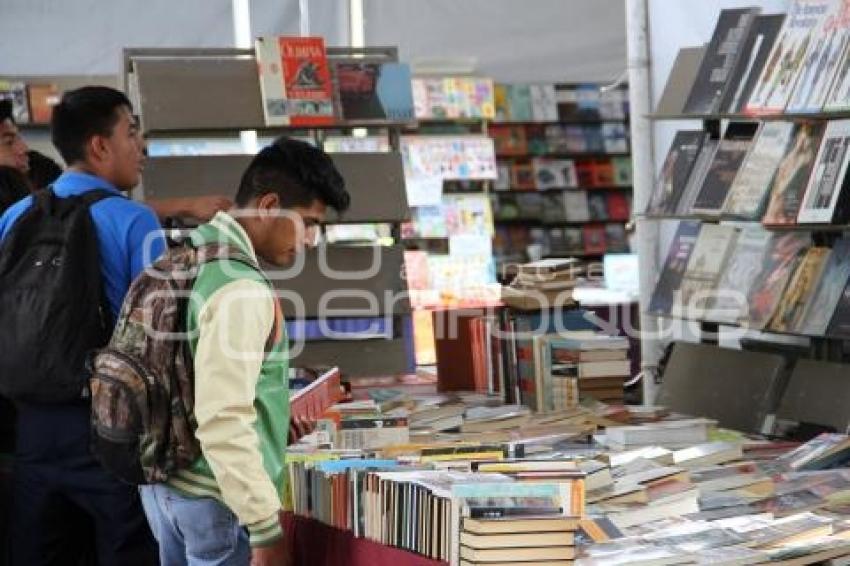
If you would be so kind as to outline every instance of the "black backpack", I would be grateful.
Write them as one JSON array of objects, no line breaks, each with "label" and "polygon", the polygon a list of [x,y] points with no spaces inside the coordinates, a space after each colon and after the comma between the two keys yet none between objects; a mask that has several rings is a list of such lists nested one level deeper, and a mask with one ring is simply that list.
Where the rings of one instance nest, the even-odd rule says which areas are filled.
[{"label": "black backpack", "polygon": [[121,196],[107,190],[91,190],[79,196],[60,198],[49,188],[34,194],[32,206],[17,221],[0,247],[0,377],[0,394],[16,401],[47,403],[62,403],[86,398],[88,394],[85,360],[90,351],[108,343],[112,322],[104,295],[98,239],[88,208],[104,198]]}]

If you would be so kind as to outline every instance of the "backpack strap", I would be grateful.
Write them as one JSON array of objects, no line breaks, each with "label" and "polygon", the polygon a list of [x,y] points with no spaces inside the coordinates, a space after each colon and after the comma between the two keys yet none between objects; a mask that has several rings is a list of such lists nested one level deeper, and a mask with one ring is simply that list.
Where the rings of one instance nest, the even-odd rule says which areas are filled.
[{"label": "backpack strap", "polygon": [[107,189],[94,189],[87,191],[78,197],[87,207],[90,207],[98,202],[107,198],[115,197],[124,199],[128,198],[126,196]]}]

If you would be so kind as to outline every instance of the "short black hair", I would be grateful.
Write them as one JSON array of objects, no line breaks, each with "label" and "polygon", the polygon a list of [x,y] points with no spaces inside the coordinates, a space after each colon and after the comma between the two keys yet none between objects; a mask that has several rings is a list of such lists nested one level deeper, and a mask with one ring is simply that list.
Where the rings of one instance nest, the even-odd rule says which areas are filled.
[{"label": "short black hair", "polygon": [[37,189],[45,188],[51,184],[62,174],[62,167],[49,157],[35,150],[28,151],[29,165],[28,175],[31,183]]},{"label": "short black hair", "polygon": [[4,100],[0,100],[0,122],[3,122],[7,120],[14,122],[13,108],[13,104],[11,100],[7,99],[2,99]]},{"label": "short black hair", "polygon": [[241,207],[246,205],[253,199],[272,192],[278,195],[282,208],[291,208],[297,206],[310,206],[316,199],[340,213],[348,209],[350,202],[350,196],[345,187],[344,179],[334,165],[329,155],[322,150],[302,141],[282,136],[270,145],[261,150],[252,160],[242,177],[235,199],[236,204]]},{"label": "short black hair", "polygon": [[32,187],[25,175],[16,168],[8,166],[0,166],[0,215],[13,204],[30,194]]},{"label": "short black hair", "polygon": [[59,103],[54,107],[51,120],[52,142],[68,166],[86,159],[85,149],[89,140],[96,135],[110,136],[119,118],[118,109],[123,106],[132,111],[132,105],[124,93],[106,86],[86,86],[65,93]]}]

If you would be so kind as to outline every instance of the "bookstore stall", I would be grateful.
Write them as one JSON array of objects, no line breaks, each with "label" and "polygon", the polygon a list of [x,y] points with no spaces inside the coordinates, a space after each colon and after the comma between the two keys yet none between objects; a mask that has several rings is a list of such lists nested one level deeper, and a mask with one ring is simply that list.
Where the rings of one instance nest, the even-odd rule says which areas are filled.
[{"label": "bookstore stall", "polygon": [[[206,196],[235,185],[254,152],[284,133],[325,149],[344,178],[353,203],[347,213],[329,218],[299,269],[269,279],[278,290],[293,354],[288,397],[292,418],[314,422],[315,429],[285,449],[286,481],[280,519],[296,565],[518,566],[716,564],[850,564],[850,386],[845,343],[850,339],[850,43],[850,3],[844,0],[704,3],[697,12],[661,9],[665,2],[625,2],[629,71],[617,80],[544,77],[510,81],[482,71],[406,62],[404,45],[340,46],[317,34],[262,35],[240,47],[125,47],[120,75],[102,80],[125,90],[133,102],[150,153],[136,199]],[[0,76],[0,98],[13,100],[16,122],[23,131],[45,132],[57,97],[80,83],[80,76]],[[665,31],[675,17],[706,27],[694,36]],[[187,226],[175,221],[167,230],[174,241],[184,237]]]}]

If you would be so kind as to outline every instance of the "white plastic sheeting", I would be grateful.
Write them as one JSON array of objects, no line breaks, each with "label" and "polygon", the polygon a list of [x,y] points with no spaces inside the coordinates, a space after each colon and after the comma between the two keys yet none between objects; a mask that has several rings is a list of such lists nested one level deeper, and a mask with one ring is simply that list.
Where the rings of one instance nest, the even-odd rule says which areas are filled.
[{"label": "white plastic sheeting", "polygon": [[624,71],[626,66],[625,0],[462,0],[364,0],[365,29],[367,45],[399,45],[401,59],[415,63],[420,59],[470,57],[476,59],[476,70],[499,81],[533,82],[562,81],[612,81]]},{"label": "white plastic sheeting", "polygon": [[[232,47],[234,43],[231,0],[0,0],[0,75],[103,75],[120,73],[123,47]],[[266,34],[299,34],[299,0],[251,0],[252,31],[254,36]],[[348,0],[312,0],[310,4],[310,33],[325,36],[329,45],[346,45],[348,40]]]}]

